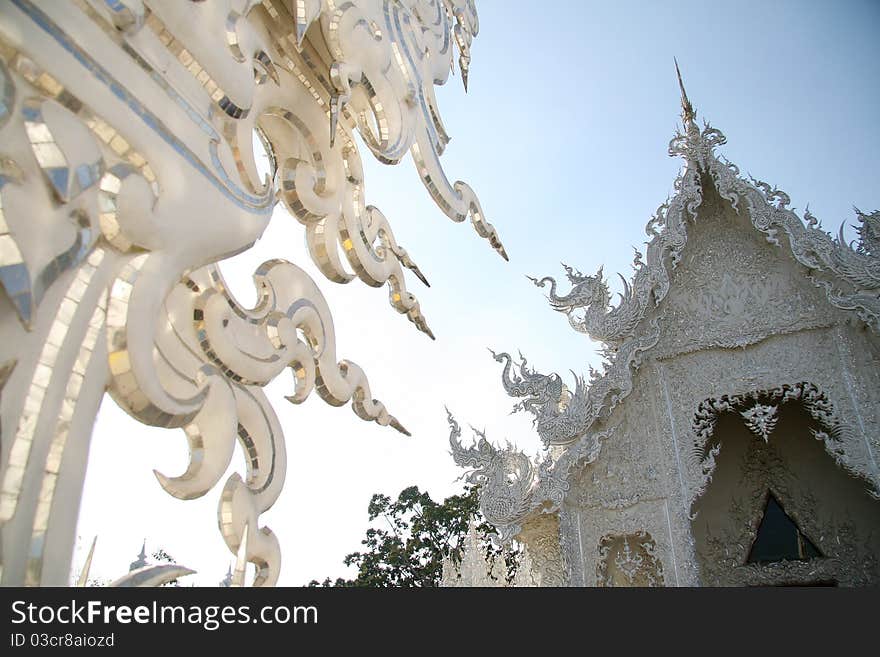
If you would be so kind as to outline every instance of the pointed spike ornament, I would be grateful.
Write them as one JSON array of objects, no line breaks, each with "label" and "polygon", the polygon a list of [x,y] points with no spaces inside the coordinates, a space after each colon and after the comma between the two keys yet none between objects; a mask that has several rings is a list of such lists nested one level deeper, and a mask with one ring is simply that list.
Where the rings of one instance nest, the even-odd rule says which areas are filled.
[{"label": "pointed spike ornament", "polygon": [[144,539],[141,550],[136,560],[130,564],[129,569],[130,572],[143,568],[147,565],[146,556],[146,548],[145,550],[146,539]]},{"label": "pointed spike ornament", "polygon": [[682,120],[685,126],[695,125],[696,112],[693,107],[687,96],[683,82],[679,66],[675,57],[674,60],[681,96],[682,114]]},{"label": "pointed spike ornament", "polygon": [[391,427],[398,431],[400,433],[408,437],[412,436],[411,432],[395,418],[392,417],[389,423]]}]

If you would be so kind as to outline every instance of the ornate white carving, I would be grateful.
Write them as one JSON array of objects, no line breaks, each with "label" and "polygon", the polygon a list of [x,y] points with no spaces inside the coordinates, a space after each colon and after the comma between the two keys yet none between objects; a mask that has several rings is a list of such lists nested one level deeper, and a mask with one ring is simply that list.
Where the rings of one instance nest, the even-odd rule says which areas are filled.
[{"label": "ornate white carving", "polygon": [[657,546],[650,534],[644,531],[640,531],[634,534],[621,536],[607,535],[600,540],[597,571],[596,575],[599,586],[621,586],[620,577],[624,580],[623,585],[630,586],[664,587],[663,568],[656,555]]},{"label": "ornate white carving", "polygon": [[[627,359],[656,346],[648,316],[667,296],[673,269],[678,265],[688,238],[688,223],[705,199],[707,183],[739,213],[746,207],[752,226],[763,233],[771,244],[782,246],[776,237],[781,230],[788,236],[788,249],[815,285],[822,287],[833,306],[853,311],[876,330],[880,330],[880,281],[876,237],[880,223],[880,211],[869,214],[858,212],[860,243],[854,247],[822,231],[808,210],[805,214],[806,224],[786,207],[788,196],[760,182],[741,179],[738,168],[715,155],[715,148],[727,141],[722,133],[706,124],[701,133],[691,116],[670,143],[669,152],[686,160],[684,169],[675,182],[676,195],[662,204],[645,228],[650,237],[644,263],[637,251],[631,282],[622,278],[624,290],[616,307],[610,307],[610,293],[600,268],[594,277],[564,265],[572,290],[559,296],[554,278],[530,279],[540,288],[550,283],[550,307],[567,315],[572,328],[608,345],[605,372],[592,376],[588,389],[577,376],[575,389],[567,401],[557,393],[562,381],[557,374],[540,375],[520,364],[521,373],[511,372],[511,358],[505,354],[494,356],[499,362],[506,357],[502,381],[509,395],[528,398],[514,407],[536,415],[536,426],[546,444],[566,444],[585,432],[610,410],[604,392],[619,390],[611,400],[620,401],[631,388],[631,376],[640,359],[633,359],[634,368],[628,367]],[[706,331],[722,334],[727,317],[741,323],[742,311],[749,307],[760,308],[770,301],[790,304],[795,312],[802,312],[803,306],[778,294],[778,281],[756,282],[724,273],[714,292],[702,291],[689,302],[704,307],[711,322]],[[741,346],[768,333],[756,327],[754,337],[737,330],[727,346]]]},{"label": "ornate white carving", "polygon": [[[322,293],[302,269],[279,259],[264,263],[254,275],[260,301],[246,309],[231,296],[214,262],[249,248],[263,233],[278,199],[304,227],[311,258],[329,280],[344,284],[356,277],[373,287],[388,286],[390,304],[433,338],[416,297],[406,287],[404,268],[427,282],[378,209],[367,205],[355,131],[378,160],[392,164],[411,152],[423,184],[445,214],[458,223],[466,219],[505,258],[503,246],[468,184],[448,181],[438,160],[449,138],[440,120],[433,88],[449,78],[456,46],[465,83],[478,22],[472,0],[338,1],[224,0],[202,4],[172,0],[48,3],[14,0],[0,6],[0,281],[10,311],[2,316],[3,431],[0,512],[3,584],[65,584],[91,426],[105,389],[135,419],[154,426],[184,429],[192,457],[179,476],[156,475],[166,491],[185,500],[205,494],[224,475],[237,441],[246,454],[247,473],[226,479],[218,511],[219,528],[229,549],[240,556],[237,579],[243,578],[246,562],[256,565],[255,584],[272,584],[278,577],[281,553],[274,534],[258,520],[279,496],[286,470],[283,432],[261,388],[289,368],[294,378],[289,401],[300,404],[314,390],[331,405],[350,404],[359,417],[406,431],[373,395],[362,369],[336,356],[333,321]],[[271,160],[271,177],[260,181],[251,144],[256,133]]]},{"label": "ornate white carving", "polygon": [[530,574],[535,586],[542,587],[559,587],[565,585],[564,570],[560,542],[560,529],[558,519],[556,514],[545,513],[529,519],[518,538],[524,545],[524,552],[529,555],[531,563]]},{"label": "ornate white carving", "polygon": [[777,415],[778,407],[774,405],[765,405],[756,403],[753,407],[740,413],[750,430],[766,442],[769,440],[769,436],[775,427],[776,423],[778,419]]},{"label": "ornate white carving", "polygon": [[502,373],[502,383],[509,396],[526,398],[514,405],[514,411],[525,411],[534,415],[534,424],[545,446],[556,445],[570,445],[586,434],[597,420],[607,417],[619,403],[632,392],[632,375],[641,365],[643,353],[656,345],[660,335],[659,325],[652,323],[644,336],[626,342],[617,350],[607,350],[602,373],[591,369],[589,385],[585,383],[583,377],[575,375],[576,383],[574,393],[567,388],[558,374],[543,375],[529,368],[524,357],[516,366],[508,353],[492,354],[496,361],[505,363]]},{"label": "ornate white carving", "polygon": [[[770,243],[782,246],[777,237],[780,230],[788,236],[789,251],[796,260],[805,266],[814,284],[824,288],[831,304],[846,310],[856,310],[860,318],[875,329],[879,329],[877,295],[880,285],[880,267],[876,242],[880,223],[880,210],[867,214],[856,209],[859,226],[859,243],[854,246],[847,244],[840,233],[837,239],[820,229],[818,221],[806,209],[803,221],[785,206],[790,202],[788,196],[760,181],[741,178],[737,167],[714,154],[714,148],[727,142],[724,134],[707,124],[701,133],[692,122],[683,133],[678,133],[670,144],[669,153],[685,159],[685,168],[675,182],[676,195],[661,205],[645,229],[652,238],[647,247],[647,259],[643,263],[638,253],[634,262],[635,272],[630,283],[621,276],[624,288],[618,306],[610,307],[610,294],[600,268],[595,276],[586,276],[566,265],[567,276],[573,287],[568,294],[558,297],[554,278],[531,279],[539,288],[550,282],[549,301],[552,309],[566,313],[573,328],[611,346],[619,346],[629,338],[648,312],[666,297],[671,271],[678,263],[687,240],[687,216],[696,218],[697,209],[704,200],[703,181],[711,181],[720,196],[740,212],[743,199],[753,226],[764,234]],[[716,314],[722,321],[725,315],[735,316],[740,307],[758,302],[752,281],[722,280],[721,292],[724,303]],[[817,277],[817,273],[832,274],[832,279]]]},{"label": "ornate white carving", "polygon": [[[839,515],[817,517],[818,500],[806,482],[796,475],[771,443],[758,442],[743,455],[738,478],[740,485],[735,496],[730,499],[726,509],[726,530],[709,531],[699,550],[703,580],[706,585],[725,586],[755,586],[832,583],[848,586],[864,586],[874,584],[880,576],[880,562],[866,538],[871,529],[857,526],[846,510]],[[757,535],[768,497],[767,481],[772,481],[771,491],[785,507],[785,511],[821,552],[821,556],[764,563],[749,562],[747,558]]]},{"label": "ornate white carving", "polygon": [[804,266],[811,281],[825,290],[827,300],[835,307],[856,312],[859,317],[876,331],[880,331],[880,304],[877,293],[880,288],[880,262],[877,258],[876,242],[871,243],[880,215],[877,211],[867,215],[856,209],[861,226],[859,244],[854,247],[844,241],[841,228],[836,238],[822,230],[818,220],[806,209],[802,219],[786,206],[791,202],[788,195],[764,182],[752,178],[748,181],[740,177],[738,167],[713,153],[715,146],[727,143],[723,134],[706,124],[701,134],[694,123],[687,125],[685,133],[679,133],[670,144],[670,153],[682,155],[690,163],[691,176],[708,175],[722,198],[729,201],[739,212],[744,204],[752,225],[764,234],[769,243],[782,247],[780,233],[785,234],[788,250],[797,261]]},{"label": "ornate white carving", "polygon": [[455,464],[471,470],[465,474],[467,482],[480,485],[480,503],[481,511],[488,522],[498,528],[500,541],[507,542],[522,529],[518,523],[533,509],[534,487],[536,480],[535,468],[528,457],[520,451],[514,450],[508,442],[506,450],[498,450],[489,443],[483,432],[474,429],[477,439],[473,447],[466,448],[460,443],[461,429],[451,413],[447,410],[450,429],[450,444]]},{"label": "ornate white carving", "polygon": [[[716,459],[722,446],[719,442],[706,451],[706,446],[713,433],[720,413],[736,412],[744,419],[747,427],[756,435],[768,441],[777,421],[778,405],[797,400],[821,428],[811,430],[814,437],[824,443],[827,452],[837,464],[854,474],[864,476],[864,471],[855,465],[856,457],[847,453],[847,447],[853,444],[852,429],[840,420],[827,396],[814,383],[802,382],[794,385],[785,384],[771,390],[750,392],[746,394],[707,399],[699,405],[693,419],[693,441],[690,452],[691,465],[701,471],[701,480],[690,498],[690,504],[700,497],[712,479]],[[771,403],[759,403],[760,399]]]},{"label": "ornate white carving", "polygon": [[[513,410],[530,412],[539,435],[556,460],[553,467],[533,468],[526,491],[540,491],[546,473],[552,473],[563,498],[551,507],[537,505],[534,492],[508,530],[511,535],[552,507],[559,519],[561,560],[566,583],[587,585],[596,569],[594,545],[602,537],[650,532],[657,543],[656,555],[670,584],[700,584],[692,525],[692,505],[710,482],[723,445],[709,440],[718,413],[735,412],[760,439],[758,446],[772,445],[778,412],[791,399],[803,403],[814,421],[813,433],[838,465],[870,484],[873,496],[880,488],[878,425],[880,404],[876,363],[880,328],[880,212],[856,212],[859,221],[856,245],[825,233],[807,209],[802,219],[788,208],[789,197],[762,182],[741,177],[738,168],[714,152],[727,139],[706,123],[701,131],[682,87],[683,126],[670,143],[669,154],[685,160],[672,197],[659,206],[646,228],[649,239],[644,258],[636,251],[632,280],[624,280],[619,301],[614,305],[601,268],[592,276],[563,265],[572,289],[559,292],[554,278],[531,279],[537,287],[549,287],[550,308],[566,314],[572,328],[606,344],[604,370],[567,386],[558,374],[540,374],[521,357],[518,364],[506,353],[492,355],[503,364],[502,383],[508,394],[519,399]],[[601,453],[573,468],[560,467],[568,456],[602,433]]]},{"label": "ornate white carving", "polygon": [[467,482],[480,485],[480,508],[485,518],[497,529],[500,542],[505,543],[521,532],[523,520],[536,508],[550,514],[559,508],[568,490],[568,474],[572,469],[593,461],[598,457],[602,441],[608,437],[608,433],[584,437],[554,462],[549,455],[538,464],[533,463],[522,451],[515,450],[508,441],[505,449],[499,449],[490,444],[483,432],[473,429],[477,439],[472,447],[466,448],[461,443],[461,429],[454,417],[447,410],[450,429],[450,441],[451,453],[456,464],[469,469],[464,476]]},{"label": "ornate white carving", "polygon": [[564,264],[567,276],[573,287],[569,293],[561,297],[556,295],[556,281],[551,277],[545,277],[539,280],[529,276],[536,286],[543,287],[548,282],[550,283],[549,302],[553,309],[567,314],[570,323],[575,330],[588,335],[592,338],[610,345],[618,345],[630,336],[643,315],[645,296],[634,296],[632,289],[626,280],[620,276],[624,289],[618,306],[612,308],[610,304],[611,296],[600,266],[596,276],[585,275]]}]

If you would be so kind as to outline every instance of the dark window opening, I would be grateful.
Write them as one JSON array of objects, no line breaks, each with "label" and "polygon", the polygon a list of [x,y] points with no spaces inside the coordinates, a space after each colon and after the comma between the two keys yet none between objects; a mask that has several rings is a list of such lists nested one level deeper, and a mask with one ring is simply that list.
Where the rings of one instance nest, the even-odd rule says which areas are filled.
[{"label": "dark window opening", "polygon": [[770,563],[788,560],[799,560],[803,561],[823,556],[810,539],[806,537],[796,524],[785,512],[773,494],[770,492],[758,531],[747,559],[747,563]]}]

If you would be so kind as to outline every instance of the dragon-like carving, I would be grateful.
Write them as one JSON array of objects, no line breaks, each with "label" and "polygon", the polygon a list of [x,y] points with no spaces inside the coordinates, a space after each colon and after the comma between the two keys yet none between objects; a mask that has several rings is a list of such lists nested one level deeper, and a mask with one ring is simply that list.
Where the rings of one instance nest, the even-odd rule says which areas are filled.
[{"label": "dragon-like carving", "polygon": [[691,108],[685,115],[683,130],[677,131],[669,145],[669,155],[685,159],[685,166],[673,185],[677,193],[661,205],[646,226],[649,238],[645,261],[636,250],[633,278],[629,281],[620,274],[623,289],[617,306],[611,306],[611,295],[601,266],[595,275],[585,275],[567,265],[563,265],[572,288],[567,294],[557,294],[557,281],[553,277],[529,278],[538,288],[550,285],[548,299],[552,309],[566,314],[570,324],[575,330],[612,347],[618,347],[636,336],[640,322],[665,298],[669,288],[671,271],[679,262],[686,243],[688,218],[695,219],[704,197],[704,185],[713,185],[718,195],[739,211],[746,208],[754,227],[764,233],[768,241],[779,246],[779,233],[785,233],[791,254],[804,266],[815,284],[825,289],[829,302],[840,309],[856,311],[860,318],[876,330],[880,329],[880,211],[865,213],[856,208],[858,241],[852,245],[845,240],[842,225],[837,237],[825,232],[807,208],[802,219],[787,207],[791,200],[786,193],[754,178],[744,179],[736,166],[714,152],[716,148],[726,143],[724,133],[706,123],[701,131],[695,122],[696,112]]},{"label": "dragon-like carving", "polygon": [[519,410],[536,413],[547,406],[555,406],[559,411],[567,407],[572,399],[572,395],[558,374],[543,375],[528,367],[527,361],[520,352],[520,363],[516,366],[508,353],[497,353],[489,350],[496,362],[504,362],[502,373],[502,383],[508,395],[526,398],[515,405],[514,410]]},{"label": "dragon-like carving", "polygon": [[[559,294],[553,277],[529,278],[538,287],[550,286],[549,301],[552,308],[567,315],[572,328],[606,344],[604,372],[592,372],[588,385],[577,375],[574,393],[566,388],[558,374],[543,375],[529,368],[524,360],[517,368],[508,354],[492,355],[505,364],[501,384],[512,397],[524,397],[513,410],[530,412],[535,418],[535,426],[545,445],[569,444],[589,430],[595,420],[604,416],[632,390],[632,375],[640,360],[640,354],[654,346],[660,338],[659,324],[647,318],[669,293],[672,272],[679,262],[688,239],[688,223],[695,220],[708,184],[737,211],[747,211],[752,225],[776,246],[787,246],[794,259],[806,267],[805,274],[824,291],[831,305],[854,312],[873,329],[880,330],[880,211],[864,213],[857,209],[857,244],[847,244],[841,230],[837,238],[822,230],[817,219],[806,209],[803,220],[788,208],[789,195],[760,181],[741,178],[738,167],[715,154],[715,149],[727,141],[722,132],[706,123],[702,130],[696,125],[694,109],[684,112],[683,130],[677,131],[670,143],[669,155],[683,158],[686,164],[674,183],[676,194],[660,205],[645,228],[649,237],[644,258],[636,250],[633,277],[628,283],[624,278],[618,306],[610,306],[611,295],[601,267],[595,275],[586,275],[563,264],[572,289],[566,294]],[[781,233],[787,236],[786,245],[780,241]]]},{"label": "dragon-like carving", "polygon": [[549,276],[539,279],[528,277],[536,286],[543,288],[549,281],[550,287],[548,299],[552,308],[567,315],[570,323],[574,329],[608,345],[617,345],[630,336],[641,318],[648,296],[635,294],[633,289],[623,276],[620,276],[624,290],[616,307],[610,305],[611,295],[601,266],[595,275],[585,275],[569,266],[563,264],[568,279],[573,287],[567,294],[560,296],[556,293],[557,281]]},{"label": "dragon-like carving", "polygon": [[875,211],[871,213],[863,213],[858,208],[854,208],[859,223],[855,227],[858,237],[858,242],[854,245],[846,241],[843,233],[844,225],[840,227],[831,259],[836,270],[859,288],[867,292],[880,290],[880,211]]},{"label": "dragon-like carving", "polygon": [[[856,228],[859,238],[859,243],[857,248],[857,252],[862,255],[876,258],[880,258],[880,211],[875,211],[871,213],[864,213],[857,208],[854,208],[860,223]],[[876,284],[880,279],[880,272],[877,271],[877,266],[871,267],[871,280]]]},{"label": "dragon-like carving", "polygon": [[450,445],[453,458],[458,466],[469,469],[464,476],[468,482],[480,486],[480,508],[487,521],[497,528],[500,541],[507,542],[521,530],[520,523],[533,508],[534,485],[537,479],[536,469],[527,455],[507,444],[506,449],[498,449],[491,445],[483,432],[475,429],[476,441],[472,447],[466,449],[461,442],[461,427],[447,408],[448,421],[450,428]]},{"label": "dragon-like carving", "polygon": [[538,432],[545,444],[565,444],[575,439],[579,430],[583,426],[582,417],[586,402],[587,388],[582,377],[575,375],[576,385],[573,393],[564,383],[562,377],[555,373],[547,375],[540,373],[529,367],[526,359],[520,353],[520,362],[516,364],[508,353],[496,353],[489,350],[496,362],[503,362],[502,385],[509,396],[523,398],[513,406],[513,412],[522,411],[530,413],[534,416],[534,423]]},{"label": "dragon-like carving", "polygon": [[474,429],[475,441],[471,447],[464,447],[461,441],[461,428],[447,408],[447,417],[450,428],[450,440],[451,453],[456,464],[468,471],[462,476],[470,483],[480,486],[480,505],[482,513],[498,532],[497,538],[503,543],[517,536],[522,530],[522,523],[530,513],[538,509],[545,513],[552,513],[559,510],[569,489],[568,475],[573,469],[597,459],[603,442],[611,435],[611,431],[590,434],[581,438],[555,460],[549,453],[537,463],[507,442],[503,449],[495,448],[487,439],[484,432]]},{"label": "dragon-like carving", "polygon": [[659,325],[652,321],[647,332],[637,340],[628,341],[617,351],[606,350],[602,372],[590,368],[590,382],[572,372],[576,386],[571,390],[557,373],[543,374],[528,366],[527,360],[520,355],[520,363],[515,363],[509,354],[491,352],[496,362],[503,362],[502,385],[509,396],[524,398],[513,406],[513,412],[524,411],[532,414],[535,427],[545,446],[556,445],[569,445],[588,432],[596,420],[609,414],[632,390],[632,373],[641,364],[641,354],[655,345],[660,337]]}]

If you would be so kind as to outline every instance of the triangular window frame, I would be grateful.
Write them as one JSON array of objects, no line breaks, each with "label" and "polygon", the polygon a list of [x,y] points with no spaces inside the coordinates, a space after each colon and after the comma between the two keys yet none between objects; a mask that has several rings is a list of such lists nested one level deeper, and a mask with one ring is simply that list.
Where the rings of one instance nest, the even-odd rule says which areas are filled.
[{"label": "triangular window frame", "polygon": [[[807,561],[824,556],[812,540],[806,535],[798,524],[785,510],[777,495],[768,490],[765,500],[764,509],[753,541],[746,559],[746,565],[756,565],[776,563],[787,561]],[[784,549],[778,546],[779,542],[787,539],[788,544]],[[789,536],[793,531],[795,536]],[[784,536],[788,532],[789,537]]]}]

